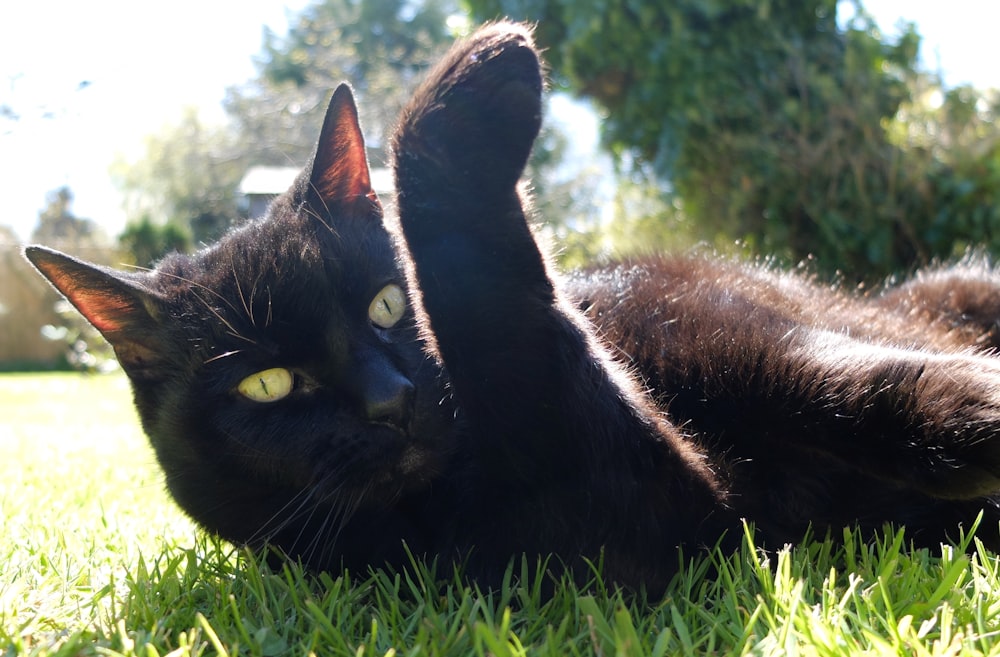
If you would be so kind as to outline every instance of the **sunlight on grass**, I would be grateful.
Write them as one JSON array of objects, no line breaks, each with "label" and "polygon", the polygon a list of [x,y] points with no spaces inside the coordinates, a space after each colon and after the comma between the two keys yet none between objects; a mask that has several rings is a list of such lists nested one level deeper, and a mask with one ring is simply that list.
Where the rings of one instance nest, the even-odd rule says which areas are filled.
[{"label": "sunlight on grass", "polygon": [[418,564],[404,572],[305,574],[294,563],[274,571],[258,559],[197,532],[165,495],[160,473],[134,416],[126,383],[120,376],[0,375],[0,514],[3,542],[0,546],[0,654],[178,657],[202,655],[444,655],[510,657],[533,655],[669,656],[678,655],[1000,655],[1000,565],[995,555],[980,549],[906,550],[905,533],[889,531],[882,540],[865,543],[848,531],[842,544],[811,540],[796,548],[767,553],[757,549],[749,531],[738,554],[695,558],[659,601],[608,590],[598,577],[582,588],[564,580],[553,585],[534,563],[517,562],[498,591],[482,592],[448,567]]},{"label": "sunlight on grass", "polygon": [[0,375],[0,508],[4,541],[0,549],[0,615],[5,630],[29,644],[52,641],[68,629],[97,629],[107,614],[109,601],[122,592],[123,576],[140,554],[157,554],[173,541],[193,544],[194,528],[168,500],[151,450],[137,423],[125,377],[84,377],[77,375]]}]

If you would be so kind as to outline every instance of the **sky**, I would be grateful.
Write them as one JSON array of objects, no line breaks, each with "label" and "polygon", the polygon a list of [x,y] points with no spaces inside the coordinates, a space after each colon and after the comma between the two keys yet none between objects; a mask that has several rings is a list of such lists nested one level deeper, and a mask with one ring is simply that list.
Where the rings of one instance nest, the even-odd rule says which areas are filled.
[{"label": "sky", "polygon": [[[221,104],[226,88],[254,77],[252,57],[260,51],[264,25],[282,35],[291,16],[308,4],[308,0],[174,0],[170,3],[114,0],[28,2],[12,0],[0,12],[0,105],[7,104],[20,116],[16,121],[0,117],[0,225],[12,226],[21,240],[27,240],[49,192],[65,185],[75,193],[74,214],[96,220],[111,237],[121,232],[125,221],[120,197],[107,172],[115,157],[133,161],[142,156],[145,137],[180,119],[186,107],[197,107],[203,119],[223,121]],[[970,83],[980,87],[1000,87],[995,30],[1000,21],[1000,0],[865,0],[864,5],[888,34],[901,18],[916,23],[923,40],[921,55],[926,67],[943,72],[948,85]]]}]

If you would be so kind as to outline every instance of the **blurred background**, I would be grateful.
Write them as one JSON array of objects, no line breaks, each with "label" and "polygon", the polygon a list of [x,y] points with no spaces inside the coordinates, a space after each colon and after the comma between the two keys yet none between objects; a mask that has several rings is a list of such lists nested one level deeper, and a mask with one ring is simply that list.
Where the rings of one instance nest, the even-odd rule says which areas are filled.
[{"label": "blurred background", "polygon": [[1000,4],[975,0],[940,2],[801,0],[313,0],[144,3],[116,0],[7,4],[0,24],[0,371],[114,367],[102,342],[21,260],[20,245],[40,242],[99,263],[147,266],[170,250],[191,251],[258,213],[309,158],[332,87],[346,79],[356,90],[378,190],[391,211],[392,199],[384,146],[398,110],[422,75],[450,44],[483,20],[504,16],[533,22],[551,68],[546,124],[530,165],[540,221],[568,267],[648,251],[705,245],[725,253],[772,257],[787,267],[804,261],[820,277],[869,286],[936,259],[958,258],[970,249],[1000,252],[1000,99],[995,34]]}]

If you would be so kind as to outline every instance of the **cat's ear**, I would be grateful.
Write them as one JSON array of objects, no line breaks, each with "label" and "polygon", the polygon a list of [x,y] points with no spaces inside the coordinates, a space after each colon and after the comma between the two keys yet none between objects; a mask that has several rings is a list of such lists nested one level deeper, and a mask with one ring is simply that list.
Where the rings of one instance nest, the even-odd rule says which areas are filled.
[{"label": "cat's ear", "polygon": [[342,83],[334,92],[326,114],[314,157],[310,174],[311,193],[316,195],[322,204],[359,198],[366,198],[377,202],[377,197],[372,188],[368,160],[363,135],[360,127],[356,105],[350,87]]},{"label": "cat's ear", "polygon": [[25,249],[25,256],[52,284],[111,344],[123,368],[133,378],[146,379],[155,378],[159,366],[167,352],[159,338],[163,331],[158,328],[159,301],[144,282],[148,275],[139,273],[126,273],[91,264],[53,250],[37,246],[30,246]]}]

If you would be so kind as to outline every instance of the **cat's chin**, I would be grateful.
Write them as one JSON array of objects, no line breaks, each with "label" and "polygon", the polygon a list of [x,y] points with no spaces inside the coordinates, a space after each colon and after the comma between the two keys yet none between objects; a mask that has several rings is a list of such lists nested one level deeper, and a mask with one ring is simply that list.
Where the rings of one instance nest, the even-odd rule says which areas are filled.
[{"label": "cat's chin", "polygon": [[383,506],[391,503],[402,495],[425,489],[440,472],[445,458],[436,442],[418,441],[396,428],[380,425],[370,425],[364,433],[365,446],[362,452],[351,455],[340,453],[340,458],[352,461],[352,465],[348,466],[345,461],[335,462],[332,455],[329,461],[316,465],[314,487],[321,496],[333,502],[341,498],[348,497],[361,501],[362,506]]}]

